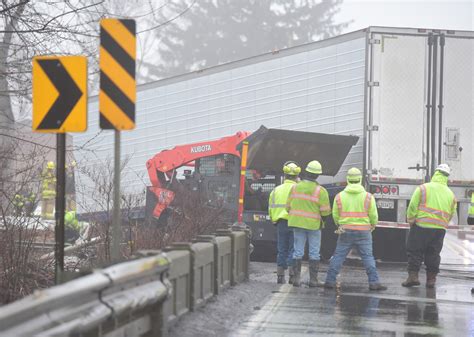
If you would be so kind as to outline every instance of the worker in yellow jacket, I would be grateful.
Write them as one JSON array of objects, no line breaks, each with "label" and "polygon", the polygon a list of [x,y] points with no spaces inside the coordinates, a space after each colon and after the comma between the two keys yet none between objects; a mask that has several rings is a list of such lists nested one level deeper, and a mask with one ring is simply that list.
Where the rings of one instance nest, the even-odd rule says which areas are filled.
[{"label": "worker in yellow jacket", "polygon": [[362,183],[362,174],[360,170],[356,168],[352,168],[348,171],[347,178],[347,187],[335,197],[332,211],[334,222],[338,228],[337,232],[339,235],[335,252],[331,259],[324,287],[330,289],[334,288],[336,283],[336,278],[344,262],[346,257],[352,248],[356,247],[364,264],[368,278],[370,290],[386,290],[387,288],[380,283],[373,254],[372,239],[372,232],[375,228],[378,221],[378,214],[374,197],[363,188]]},{"label": "worker in yellow jacket", "polygon": [[468,216],[467,221],[468,225],[474,225],[474,193],[472,193],[471,196],[471,201],[468,213]]},{"label": "worker in yellow jacket", "polygon": [[297,183],[298,176],[302,169],[294,162],[290,161],[285,163],[283,167],[284,179],[283,184],[279,185],[270,193],[269,200],[269,208],[268,210],[272,223],[276,225],[277,229],[277,283],[281,284],[285,283],[285,270],[289,268],[289,284],[293,283],[293,231],[288,226],[288,213],[286,209],[287,200],[292,187]]},{"label": "worker in yellow jacket", "polygon": [[309,265],[310,277],[309,286],[314,287],[318,286],[318,282],[317,277],[319,269],[321,237],[321,227],[325,218],[331,214],[328,192],[325,188],[318,184],[317,179],[322,173],[322,166],[318,161],[314,160],[307,164],[301,181],[292,187],[287,204],[287,210],[289,214],[288,225],[294,232],[294,277],[293,286],[299,287],[301,283],[301,266],[306,240],[308,240],[309,248]]},{"label": "worker in yellow jacket", "polygon": [[449,223],[456,211],[457,206],[457,202],[453,192],[447,185],[450,172],[450,167],[446,164],[440,164],[436,169],[432,177],[431,182],[418,186],[412,196],[407,212],[407,220],[411,227],[409,233],[407,242],[408,272],[409,276],[402,286],[409,287],[420,285],[419,278],[419,271],[422,263],[426,264],[426,270],[427,274],[426,283],[426,288],[434,288],[436,281],[436,277],[439,272],[440,259],[440,253],[442,249],[445,234]]}]

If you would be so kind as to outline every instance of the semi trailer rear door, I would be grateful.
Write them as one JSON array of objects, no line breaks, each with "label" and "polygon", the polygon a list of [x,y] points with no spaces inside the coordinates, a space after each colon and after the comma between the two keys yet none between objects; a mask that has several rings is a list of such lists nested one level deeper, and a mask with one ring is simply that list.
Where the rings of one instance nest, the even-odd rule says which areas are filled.
[{"label": "semi trailer rear door", "polygon": [[421,32],[408,35],[387,32],[381,33],[373,32],[370,39],[369,50],[370,60],[368,88],[368,145],[369,149],[368,166],[371,182],[394,180],[417,184],[430,177],[439,163],[447,162],[452,168],[451,180],[458,185],[470,184],[474,179],[473,162],[474,92],[473,79],[474,40],[472,34],[440,32]]}]

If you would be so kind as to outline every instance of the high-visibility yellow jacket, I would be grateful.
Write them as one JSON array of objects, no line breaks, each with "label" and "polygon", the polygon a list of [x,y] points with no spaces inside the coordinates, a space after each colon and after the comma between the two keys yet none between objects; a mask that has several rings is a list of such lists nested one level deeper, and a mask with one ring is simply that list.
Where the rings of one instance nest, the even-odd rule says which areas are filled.
[{"label": "high-visibility yellow jacket", "polygon": [[42,198],[45,199],[51,199],[55,198],[56,194],[56,178],[55,173],[53,169],[48,169],[47,167],[42,174]]},{"label": "high-visibility yellow jacket", "polygon": [[311,230],[319,230],[321,226],[321,216],[326,216],[331,214],[331,210],[330,206],[328,193],[326,189],[314,181],[302,180],[302,181],[293,186],[289,195],[287,205],[287,209],[289,214],[288,223],[288,227],[296,227]]},{"label": "high-visibility yellow jacket", "polygon": [[375,227],[378,221],[378,214],[374,197],[364,189],[364,187],[359,183],[348,184],[344,190],[335,196],[332,213],[335,224],[345,229],[358,230],[370,230]]},{"label": "high-visibility yellow jacket", "polygon": [[281,219],[288,220],[288,213],[286,209],[287,202],[292,186],[296,184],[296,181],[288,179],[286,179],[283,184],[280,185],[273,189],[269,197],[269,207],[268,211],[272,222],[275,223]]},{"label": "high-visibility yellow jacket", "polygon": [[435,172],[430,183],[426,183],[417,187],[411,198],[407,213],[407,219],[409,223],[416,223],[417,226],[425,228],[446,229],[457,208],[457,202],[454,194],[447,185],[448,178],[439,172]]},{"label": "high-visibility yellow jacket", "polygon": [[474,222],[474,194],[473,192],[471,196],[471,200],[470,207],[468,213],[468,220],[470,223]]}]

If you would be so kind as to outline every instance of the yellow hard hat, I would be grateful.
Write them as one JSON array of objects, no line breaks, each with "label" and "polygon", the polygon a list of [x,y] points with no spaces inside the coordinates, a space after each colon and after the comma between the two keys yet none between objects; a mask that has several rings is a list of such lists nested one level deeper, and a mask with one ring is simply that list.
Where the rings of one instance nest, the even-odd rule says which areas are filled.
[{"label": "yellow hard hat", "polygon": [[75,217],[75,213],[74,211],[70,211],[65,214],[65,222],[70,223],[72,223],[74,221]]},{"label": "yellow hard hat", "polygon": [[298,164],[292,161],[289,161],[285,163],[283,167],[283,172],[288,175],[292,175],[297,176],[301,172],[301,168],[298,165]]},{"label": "yellow hard hat", "polygon": [[49,161],[47,164],[47,168],[50,169],[54,169],[55,167],[55,163],[53,161]]},{"label": "yellow hard hat", "polygon": [[307,166],[305,170],[307,172],[315,174],[322,174],[322,167],[319,161],[315,160],[313,160],[307,164]]},{"label": "yellow hard hat", "polygon": [[362,180],[362,174],[360,170],[357,168],[353,167],[349,169],[347,175],[347,182],[350,183],[360,183]]}]

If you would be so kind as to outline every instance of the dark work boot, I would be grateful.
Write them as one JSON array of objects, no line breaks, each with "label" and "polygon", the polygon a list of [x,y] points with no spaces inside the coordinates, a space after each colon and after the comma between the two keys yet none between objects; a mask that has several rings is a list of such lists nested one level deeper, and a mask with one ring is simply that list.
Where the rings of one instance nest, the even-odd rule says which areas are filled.
[{"label": "dark work boot", "polygon": [[300,287],[301,283],[301,268],[302,260],[300,259],[295,259],[293,269],[294,273],[293,286],[296,287]]},{"label": "dark work boot", "polygon": [[289,279],[288,283],[291,284],[293,284],[294,278],[294,273],[293,266],[289,266],[288,271],[289,269]]},{"label": "dark work boot", "polygon": [[408,271],[409,275],[406,281],[402,283],[402,286],[405,287],[419,286],[420,284],[419,280],[418,271]]},{"label": "dark work boot", "polygon": [[323,285],[319,283],[317,278],[319,269],[319,261],[315,260],[309,260],[309,275],[310,273],[309,287],[317,287]]},{"label": "dark work boot", "polygon": [[434,288],[436,283],[436,279],[437,273],[431,272],[427,272],[426,279],[426,287],[429,288]]},{"label": "dark work boot", "polygon": [[373,284],[369,284],[369,290],[374,291],[388,290],[387,289],[387,287],[382,285],[383,284],[377,283],[371,283]]},{"label": "dark work boot", "polygon": [[283,267],[278,266],[277,269],[277,284],[284,284],[286,282],[285,279],[285,271]]}]

